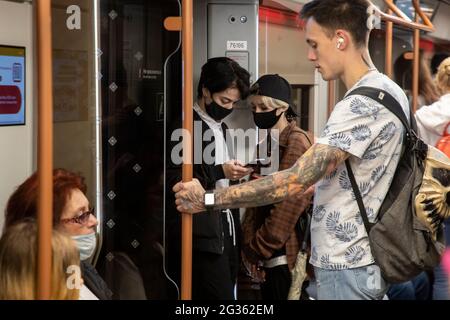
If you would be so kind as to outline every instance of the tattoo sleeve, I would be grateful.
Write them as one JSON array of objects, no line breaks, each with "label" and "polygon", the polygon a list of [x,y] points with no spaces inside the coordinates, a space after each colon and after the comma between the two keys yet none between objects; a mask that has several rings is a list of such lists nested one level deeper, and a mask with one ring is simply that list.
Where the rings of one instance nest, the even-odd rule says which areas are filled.
[{"label": "tattoo sleeve", "polygon": [[326,145],[319,144],[315,144],[299,158],[294,166],[290,168],[259,179],[250,181],[242,184],[215,191],[216,204],[215,207],[219,209],[228,208],[254,207],[261,206],[278,202],[289,196],[303,192],[318,181],[327,174],[334,170],[337,166],[348,158],[349,154],[337,148]]}]

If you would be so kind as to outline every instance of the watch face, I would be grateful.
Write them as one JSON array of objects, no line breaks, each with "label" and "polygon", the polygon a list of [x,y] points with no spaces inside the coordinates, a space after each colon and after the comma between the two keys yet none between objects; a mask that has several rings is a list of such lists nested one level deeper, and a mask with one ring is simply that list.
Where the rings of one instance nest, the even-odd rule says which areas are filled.
[{"label": "watch face", "polygon": [[214,205],[214,193],[205,193],[205,204],[206,206],[210,205]]}]

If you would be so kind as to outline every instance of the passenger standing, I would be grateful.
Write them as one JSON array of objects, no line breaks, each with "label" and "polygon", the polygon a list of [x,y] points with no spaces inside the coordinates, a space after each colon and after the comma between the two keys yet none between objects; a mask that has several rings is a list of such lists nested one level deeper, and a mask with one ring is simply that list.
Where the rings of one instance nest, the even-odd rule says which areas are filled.
[{"label": "passenger standing", "polygon": [[417,124],[421,138],[427,143],[434,146],[443,135],[444,131],[450,120],[450,58],[446,58],[439,66],[435,81],[441,95],[438,101],[430,105],[425,106],[418,110],[415,115],[417,122]]},{"label": "passenger standing", "polygon": [[[315,183],[314,207],[311,225],[312,249],[310,262],[313,266],[317,283],[318,299],[382,299],[388,288],[388,284],[382,277],[371,252],[368,238],[357,203],[354,197],[344,161],[348,158],[356,180],[359,184],[370,222],[376,221],[379,210],[390,186],[401,154],[404,129],[399,119],[381,104],[365,96],[351,95],[337,103],[321,136],[311,148],[303,154],[292,168],[237,186],[206,192],[196,180],[175,185],[177,209],[183,212],[202,212],[209,208],[252,207],[275,203],[295,194],[300,195]],[[399,102],[408,117],[409,113],[408,100],[402,89],[386,76],[377,71],[373,65],[368,51],[369,23],[373,17],[368,16],[370,2],[363,0],[314,0],[304,5],[301,14],[306,22],[306,37],[309,47],[308,58],[314,65],[324,80],[342,80],[349,91],[362,86],[379,88],[388,92]],[[375,276],[378,285],[371,285]]]},{"label": "passenger standing", "polygon": [[[420,136],[426,143],[435,146],[447,129],[447,135],[449,132],[447,127],[450,123],[450,57],[444,60],[439,66],[435,81],[439,90],[442,95],[438,101],[428,106],[425,106],[418,110],[415,115]],[[434,269],[433,300],[450,300],[448,280],[448,275],[444,272],[442,263]],[[446,241],[449,249],[450,241],[450,222],[447,218],[444,222],[446,227],[445,232]]]},{"label": "passenger standing", "polygon": [[[243,224],[250,224],[247,228],[243,225],[243,230],[252,230],[248,233],[244,232],[243,257],[255,267],[260,263],[264,266],[265,280],[261,285],[262,297],[266,300],[287,300],[291,282],[291,271],[295,265],[297,254],[300,248],[299,243],[302,237],[297,226],[301,215],[310,204],[311,197],[303,197],[299,198],[294,196],[286,199],[279,204],[247,209]],[[272,143],[278,143],[279,157],[280,161],[279,170],[284,170],[292,167],[300,156],[312,145],[311,140],[307,133],[299,128],[294,119],[296,115],[292,108],[290,84],[283,78],[276,75],[264,75],[252,86],[248,100],[253,112],[255,124],[261,129],[269,129],[271,133],[278,131],[278,140]],[[269,139],[274,139],[272,135]]]},{"label": "passenger standing", "polygon": [[[194,151],[197,146],[201,152],[201,163],[194,163],[193,170],[193,176],[199,180],[204,188],[208,189],[228,187],[230,180],[237,180],[249,174],[252,170],[245,168],[238,160],[233,160],[232,151],[226,144],[232,141],[227,135],[228,126],[222,120],[231,113],[236,103],[248,96],[250,74],[234,61],[224,57],[216,57],[208,60],[202,68],[197,93],[197,102],[193,105],[195,125],[201,125],[201,136],[194,136]],[[211,212],[207,215],[195,216],[193,222],[192,299],[201,299],[230,300],[235,299],[234,289],[239,265],[239,250],[238,245],[240,225],[238,213],[225,208]],[[180,225],[179,221],[175,221],[170,236],[172,244],[172,250],[170,254],[173,260],[169,264],[175,277],[179,279],[179,263],[175,262],[179,259]],[[168,171],[168,181],[175,182],[181,178],[180,166],[172,164]],[[178,218],[175,207],[170,212]],[[169,204],[174,202],[172,194]]]},{"label": "passenger standing", "polygon": [[[432,104],[439,99],[439,94],[437,89],[434,84],[430,67],[428,62],[424,58],[423,51],[420,52],[419,71],[419,82],[417,102],[417,109],[419,109],[423,106]],[[402,87],[406,93],[410,103],[411,108],[412,106],[413,68],[412,60],[406,60],[402,54],[397,60],[394,65],[395,75],[395,79],[398,85]]]}]

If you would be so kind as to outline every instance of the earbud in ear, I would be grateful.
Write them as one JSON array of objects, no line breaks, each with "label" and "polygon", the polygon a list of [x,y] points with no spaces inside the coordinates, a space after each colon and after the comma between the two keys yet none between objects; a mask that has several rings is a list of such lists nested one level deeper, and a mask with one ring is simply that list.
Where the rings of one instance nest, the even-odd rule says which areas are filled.
[{"label": "earbud in ear", "polygon": [[337,48],[340,49],[340,48],[344,42],[344,39],[341,37],[340,37],[337,42]]}]

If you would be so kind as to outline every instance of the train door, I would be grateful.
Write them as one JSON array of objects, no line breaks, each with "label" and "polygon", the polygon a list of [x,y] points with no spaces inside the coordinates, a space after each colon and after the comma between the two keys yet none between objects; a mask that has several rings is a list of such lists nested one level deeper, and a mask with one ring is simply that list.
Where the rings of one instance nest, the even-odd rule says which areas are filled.
[{"label": "train door", "polygon": [[163,261],[164,254],[163,227],[164,222],[163,201],[164,181],[163,177],[164,161],[164,116],[169,122],[181,113],[181,92],[180,33],[167,31],[162,27],[166,16],[180,16],[180,3],[176,0],[122,0],[118,1],[100,1],[100,39],[102,55],[101,63],[102,83],[101,89],[102,103],[102,176],[104,221],[103,226],[103,244],[98,266],[117,299],[164,299],[177,297],[177,289],[164,274]]},{"label": "train door", "polygon": [[[65,0],[55,0],[53,4],[54,47],[55,91],[55,167],[61,167],[80,172],[86,177],[90,202],[97,205],[100,247],[93,262],[113,292],[113,299],[178,299],[179,274],[179,214],[168,208],[171,204],[164,201],[165,194],[169,199],[171,186],[164,178],[171,153],[166,143],[170,140],[174,123],[178,123],[182,116],[181,103],[182,74],[181,63],[180,32],[168,32],[163,26],[165,17],[181,15],[180,0],[132,0],[74,1],[69,9]],[[194,2],[194,87],[195,92],[201,67],[209,57],[228,56],[236,60],[252,74],[252,82],[258,77],[257,41],[258,37],[258,0],[199,0]],[[251,114],[245,105],[241,105],[232,117],[226,120],[230,127],[246,129],[254,127]],[[249,144],[239,152],[244,162],[253,154]],[[81,14],[79,25],[71,19],[71,9]]]},{"label": "train door", "polygon": [[[101,63],[102,133],[101,151],[102,157],[103,244],[98,266],[117,298],[176,299],[178,294],[180,262],[179,257],[180,231],[179,214],[173,210],[171,191],[173,181],[166,180],[166,170],[169,165],[171,152],[169,146],[174,124],[181,123],[181,60],[180,33],[166,31],[162,26],[166,16],[180,16],[180,3],[176,1],[121,0],[121,1],[100,1],[100,49],[102,53]],[[240,53],[247,58],[239,62],[256,76],[256,41],[257,1],[220,2],[216,1],[199,1],[194,3],[196,15],[194,19],[194,56],[196,60],[194,68],[197,72],[209,57]],[[230,43],[248,43],[247,49],[214,51],[219,44],[215,29],[223,19],[221,32],[240,36],[220,40],[220,45],[225,48]],[[216,5],[228,9],[226,14],[217,15]],[[238,24],[231,21],[230,15],[235,15],[239,20]],[[234,26],[240,32],[230,32]],[[254,32],[246,32],[249,28]],[[164,202],[165,197],[170,203]]]}]

